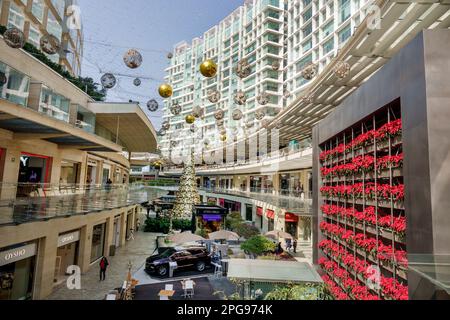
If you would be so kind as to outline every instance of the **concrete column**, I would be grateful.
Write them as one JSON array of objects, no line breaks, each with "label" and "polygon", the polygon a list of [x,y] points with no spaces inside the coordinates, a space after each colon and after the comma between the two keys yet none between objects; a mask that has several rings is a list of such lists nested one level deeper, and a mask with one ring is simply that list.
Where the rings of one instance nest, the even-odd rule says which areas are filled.
[{"label": "concrete column", "polygon": [[18,181],[18,177],[20,165],[20,157],[21,153],[20,150],[12,148],[7,148],[5,154],[5,161],[3,173],[3,177],[2,181],[5,185],[0,189],[0,199],[2,200],[11,199],[15,198],[17,190],[15,185]]},{"label": "concrete column", "polygon": [[88,271],[90,266],[90,261],[92,246],[92,230],[93,226],[92,224],[88,224],[80,229],[79,251],[78,264],[81,268],[81,272],[84,273]]},{"label": "concrete column", "polygon": [[36,261],[37,261],[36,266],[34,291],[35,299],[42,299],[51,294],[53,290],[53,286],[55,273],[56,259],[58,236],[58,232],[52,232],[47,237],[39,239],[38,248],[38,253]]},{"label": "concrete column", "polygon": [[246,188],[246,192],[250,192],[250,183],[251,179],[250,181],[250,176],[247,176],[246,179],[247,179]]},{"label": "concrete column", "polygon": [[280,177],[279,173],[277,173],[272,176],[273,182],[274,192],[272,192],[276,195],[279,195],[280,193]]},{"label": "concrete column", "polygon": [[246,204],[242,202],[240,202],[241,206],[241,216],[244,221],[246,221]]},{"label": "concrete column", "polygon": [[120,221],[121,225],[120,226],[120,246],[121,246],[125,245],[126,241],[126,233],[127,211],[123,211],[121,214]]},{"label": "concrete column", "polygon": [[59,156],[54,156],[52,159],[51,172],[50,181],[48,181],[52,184],[59,184],[61,175],[61,164],[62,160],[60,156],[58,155]]},{"label": "concrete column", "polygon": [[96,184],[102,184],[103,174],[103,161],[98,161],[96,176]]},{"label": "concrete column", "polygon": [[10,5],[10,1],[6,0],[2,3],[1,7],[0,24],[6,26],[7,24],[9,12]]},{"label": "concrete column", "polygon": [[105,236],[104,253],[105,256],[110,256],[110,250],[109,252],[110,247],[113,243],[114,231],[114,217],[116,212],[114,209],[110,214],[106,221],[106,232]]}]

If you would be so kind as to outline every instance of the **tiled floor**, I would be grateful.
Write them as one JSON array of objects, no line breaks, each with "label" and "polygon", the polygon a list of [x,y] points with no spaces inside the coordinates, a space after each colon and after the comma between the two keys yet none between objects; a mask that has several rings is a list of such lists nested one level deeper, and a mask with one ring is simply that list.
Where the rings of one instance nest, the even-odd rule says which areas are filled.
[{"label": "tiled floor", "polygon": [[128,264],[130,260],[132,264],[132,274],[136,273],[136,277],[140,280],[146,279],[145,283],[150,283],[153,281],[142,270],[146,258],[152,254],[155,248],[156,238],[157,234],[151,233],[137,232],[135,235],[135,240],[129,241],[124,247],[120,248],[116,251],[116,255],[108,259],[110,264],[106,274],[106,281],[99,282],[99,267],[95,265],[85,274],[81,278],[81,290],[70,290],[66,287],[65,283],[57,288],[47,299],[52,300],[98,300],[104,298],[108,291],[121,286],[126,278],[128,270]]}]

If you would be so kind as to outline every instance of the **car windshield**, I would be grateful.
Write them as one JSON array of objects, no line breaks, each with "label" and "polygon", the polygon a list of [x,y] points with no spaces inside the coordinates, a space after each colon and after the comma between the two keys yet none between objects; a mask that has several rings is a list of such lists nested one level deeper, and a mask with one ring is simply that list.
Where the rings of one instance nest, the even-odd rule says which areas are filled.
[{"label": "car windshield", "polygon": [[167,258],[171,256],[174,252],[173,250],[169,249],[167,250],[166,250],[159,255],[161,259],[162,258]]}]

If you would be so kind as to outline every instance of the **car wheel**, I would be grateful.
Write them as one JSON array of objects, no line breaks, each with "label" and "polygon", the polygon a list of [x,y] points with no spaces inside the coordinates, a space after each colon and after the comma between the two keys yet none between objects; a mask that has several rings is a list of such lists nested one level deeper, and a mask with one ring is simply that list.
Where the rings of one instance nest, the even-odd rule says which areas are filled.
[{"label": "car wheel", "polygon": [[196,270],[200,272],[203,272],[205,269],[205,262],[201,261],[200,261],[196,263]]},{"label": "car wheel", "polygon": [[168,266],[160,266],[158,269],[158,274],[159,276],[163,276],[167,275],[168,268],[166,267]]}]

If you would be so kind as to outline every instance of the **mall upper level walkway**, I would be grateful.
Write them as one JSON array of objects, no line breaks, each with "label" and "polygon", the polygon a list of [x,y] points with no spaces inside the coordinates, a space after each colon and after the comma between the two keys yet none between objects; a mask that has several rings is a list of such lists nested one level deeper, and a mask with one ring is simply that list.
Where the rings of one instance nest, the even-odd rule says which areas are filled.
[{"label": "mall upper level walkway", "polygon": [[129,188],[119,188],[88,190],[82,194],[69,194],[56,196],[19,198],[0,201],[0,226],[26,223],[30,222],[43,221],[56,218],[65,218],[77,215],[83,215],[126,207],[138,204],[142,204],[148,201],[166,194],[167,192],[160,189],[146,188],[142,186],[133,186]]}]

